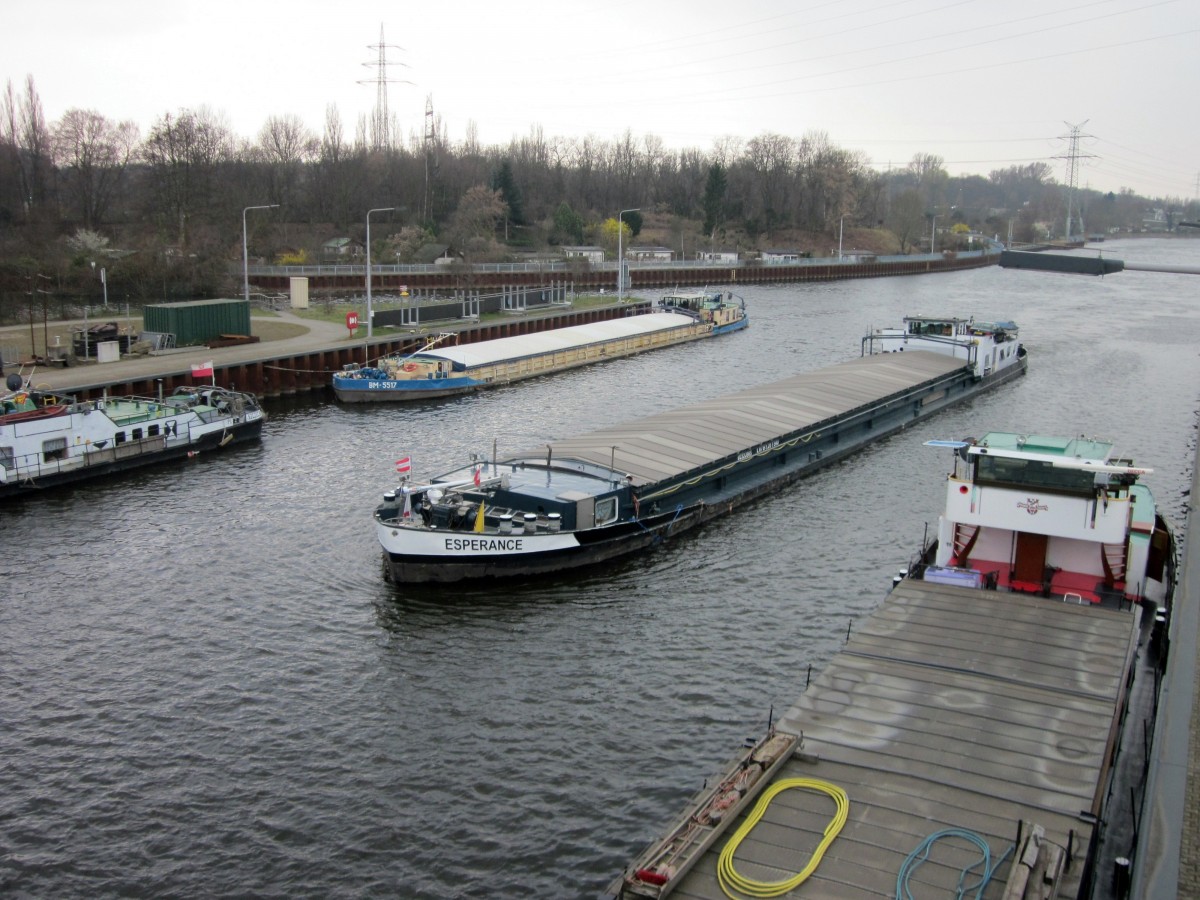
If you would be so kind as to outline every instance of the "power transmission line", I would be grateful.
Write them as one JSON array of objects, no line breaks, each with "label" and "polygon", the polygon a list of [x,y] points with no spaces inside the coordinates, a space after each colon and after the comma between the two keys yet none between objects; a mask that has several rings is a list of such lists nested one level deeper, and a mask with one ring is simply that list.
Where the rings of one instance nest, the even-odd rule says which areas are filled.
[{"label": "power transmission line", "polygon": [[425,168],[425,194],[422,215],[423,221],[430,221],[430,185],[432,175],[436,173],[440,165],[440,161],[437,153],[437,142],[436,121],[434,116],[432,94],[426,98],[424,144]]},{"label": "power transmission line", "polygon": [[388,111],[387,86],[390,83],[413,83],[405,79],[388,78],[388,66],[406,65],[402,63],[390,63],[387,59],[387,49],[404,50],[399,46],[386,44],[384,38],[384,27],[381,22],[379,44],[368,45],[368,49],[377,50],[377,59],[361,64],[365,67],[376,69],[376,78],[368,80],[360,80],[356,83],[367,85],[374,84],[376,88],[376,103],[371,122],[371,142],[373,150],[383,150],[390,146],[390,119]]},{"label": "power transmission line", "polygon": [[[1094,137],[1090,135],[1081,135],[1080,130],[1087,120],[1077,125],[1066,123],[1071,130],[1070,134],[1062,137],[1069,140],[1069,148],[1066,155],[1061,154],[1051,158],[1061,159],[1065,158],[1068,164],[1066,181],[1067,205],[1065,240],[1070,241],[1073,232],[1072,227],[1075,217],[1074,213],[1076,194],[1078,187],[1078,163],[1081,158],[1095,158],[1094,154],[1081,153],[1079,149],[1079,141],[1081,137]],[[1085,232],[1081,208],[1078,213],[1079,233],[1081,237]]]}]

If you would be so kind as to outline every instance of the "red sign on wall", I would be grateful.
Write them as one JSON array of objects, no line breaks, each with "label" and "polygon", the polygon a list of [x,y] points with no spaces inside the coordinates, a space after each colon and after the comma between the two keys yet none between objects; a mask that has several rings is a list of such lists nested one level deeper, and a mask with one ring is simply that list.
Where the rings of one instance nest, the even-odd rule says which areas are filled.
[{"label": "red sign on wall", "polygon": [[352,333],[358,326],[358,316],[357,312],[352,311],[347,313],[346,318],[346,326]]}]

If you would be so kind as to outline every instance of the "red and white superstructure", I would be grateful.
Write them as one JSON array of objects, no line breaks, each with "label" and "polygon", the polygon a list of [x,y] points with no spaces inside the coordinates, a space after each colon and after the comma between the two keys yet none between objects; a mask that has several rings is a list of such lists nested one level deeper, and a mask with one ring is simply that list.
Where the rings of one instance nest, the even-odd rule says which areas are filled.
[{"label": "red and white superstructure", "polygon": [[1009,589],[1089,602],[1147,601],[1163,607],[1171,595],[1176,561],[1172,529],[1157,510],[1151,491],[1137,479],[1151,471],[1115,454],[1113,444],[1099,440],[992,432],[977,440],[928,442],[955,450],[955,466],[947,481],[945,510],[939,521],[936,557],[924,573],[925,580]]}]

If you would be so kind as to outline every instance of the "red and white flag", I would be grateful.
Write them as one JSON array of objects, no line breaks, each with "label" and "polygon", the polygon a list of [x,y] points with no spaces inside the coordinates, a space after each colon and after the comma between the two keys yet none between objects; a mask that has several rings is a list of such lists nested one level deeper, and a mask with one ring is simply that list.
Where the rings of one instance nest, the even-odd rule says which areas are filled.
[{"label": "red and white flag", "polygon": [[408,519],[412,517],[411,498],[409,493],[406,488],[403,495],[404,497],[404,502],[402,514],[403,519]]},{"label": "red and white flag", "polygon": [[395,464],[397,473],[402,474],[408,474],[411,470],[411,456],[406,456],[397,460]]},{"label": "red and white flag", "polygon": [[212,377],[214,374],[214,364],[212,359],[201,364],[193,364],[191,367],[191,373],[193,377]]}]

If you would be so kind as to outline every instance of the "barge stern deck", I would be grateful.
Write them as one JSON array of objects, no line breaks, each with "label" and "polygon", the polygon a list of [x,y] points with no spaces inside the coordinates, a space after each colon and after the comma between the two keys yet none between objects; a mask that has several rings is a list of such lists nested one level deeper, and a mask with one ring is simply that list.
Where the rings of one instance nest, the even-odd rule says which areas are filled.
[{"label": "barge stern deck", "polygon": [[[802,736],[801,749],[772,775],[775,781],[800,777],[836,784],[850,797],[846,825],[796,896],[860,898],[896,895],[898,877],[910,853],[931,835],[949,829],[972,832],[988,845],[995,876],[983,897],[1025,897],[1008,891],[1028,872],[1015,863],[1036,827],[1058,892],[1044,896],[1090,896],[1095,882],[1103,895],[1113,873],[1094,859],[1119,731],[1127,700],[1132,663],[1147,635],[1140,606],[1103,610],[1030,595],[903,580],[781,719],[778,728]],[[774,883],[798,872],[820,841],[831,814],[829,799],[818,793],[793,790],[779,796],[738,848],[734,865],[745,878]],[[976,848],[960,840],[937,843],[912,880],[914,894],[953,896],[964,868],[980,856]],[[723,899],[717,875],[720,841],[671,890],[672,897]]]}]

